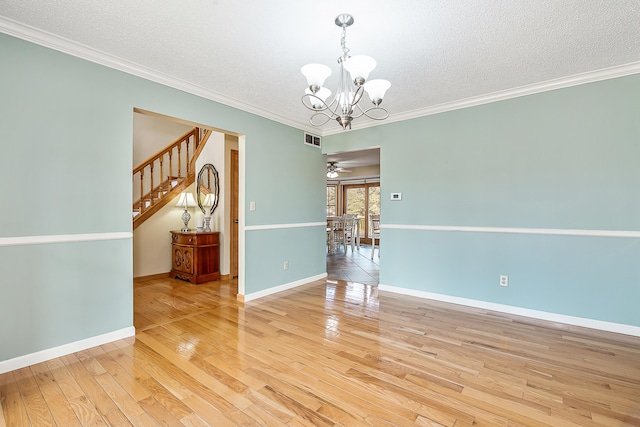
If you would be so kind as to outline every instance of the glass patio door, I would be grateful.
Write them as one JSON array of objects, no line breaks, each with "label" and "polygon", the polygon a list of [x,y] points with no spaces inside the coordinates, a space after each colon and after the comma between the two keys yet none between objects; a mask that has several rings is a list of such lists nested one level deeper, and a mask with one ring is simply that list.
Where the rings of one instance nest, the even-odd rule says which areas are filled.
[{"label": "glass patio door", "polygon": [[369,184],[356,184],[344,186],[344,213],[358,215],[360,222],[360,242],[366,244],[371,244],[371,234],[369,220],[369,214],[380,214],[380,183],[371,183]]}]

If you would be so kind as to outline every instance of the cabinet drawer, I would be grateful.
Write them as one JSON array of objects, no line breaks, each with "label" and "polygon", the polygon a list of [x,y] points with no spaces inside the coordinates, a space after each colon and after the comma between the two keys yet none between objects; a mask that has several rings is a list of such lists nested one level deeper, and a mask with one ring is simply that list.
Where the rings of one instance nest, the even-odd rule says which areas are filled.
[{"label": "cabinet drawer", "polygon": [[210,245],[219,243],[219,233],[172,233],[172,243],[182,245]]},{"label": "cabinet drawer", "polygon": [[196,243],[196,236],[192,234],[188,234],[184,233],[186,234],[174,234],[172,235],[172,239],[174,244],[188,245],[192,245]]}]

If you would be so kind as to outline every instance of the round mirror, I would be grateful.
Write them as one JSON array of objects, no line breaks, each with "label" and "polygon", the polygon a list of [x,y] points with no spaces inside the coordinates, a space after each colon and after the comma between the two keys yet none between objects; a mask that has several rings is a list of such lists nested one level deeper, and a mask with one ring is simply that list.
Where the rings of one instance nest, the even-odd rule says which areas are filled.
[{"label": "round mirror", "polygon": [[210,217],[218,206],[219,194],[219,179],[217,169],[210,163],[204,165],[198,173],[196,185],[197,201],[198,205],[205,216],[206,217]]}]

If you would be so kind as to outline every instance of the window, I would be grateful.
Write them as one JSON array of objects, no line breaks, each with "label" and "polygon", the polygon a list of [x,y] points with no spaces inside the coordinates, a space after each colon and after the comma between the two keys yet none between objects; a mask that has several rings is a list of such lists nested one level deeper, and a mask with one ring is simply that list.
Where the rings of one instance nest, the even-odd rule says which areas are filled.
[{"label": "window", "polygon": [[327,185],[327,217],[337,216],[337,185]]},{"label": "window", "polygon": [[369,221],[369,214],[380,214],[380,183],[368,183],[364,184],[344,185],[344,213],[358,215],[360,222],[359,232],[362,242],[366,244],[371,243],[371,233]]}]

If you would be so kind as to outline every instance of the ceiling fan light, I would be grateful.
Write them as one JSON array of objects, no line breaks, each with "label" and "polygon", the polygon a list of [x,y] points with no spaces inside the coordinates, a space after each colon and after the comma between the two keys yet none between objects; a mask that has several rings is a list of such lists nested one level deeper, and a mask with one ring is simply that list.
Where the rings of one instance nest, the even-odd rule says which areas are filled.
[{"label": "ceiling fan light", "polygon": [[372,57],[365,55],[355,55],[346,60],[344,64],[344,68],[350,73],[352,80],[358,84],[362,84],[356,82],[364,82],[368,77],[370,73],[376,66],[376,61]]},{"label": "ceiling fan light", "polygon": [[330,178],[337,178],[339,176],[337,172],[335,170],[331,170],[327,172],[327,177]]},{"label": "ceiling fan light", "polygon": [[322,87],[325,81],[331,74],[331,69],[327,66],[322,64],[313,63],[303,66],[301,69],[302,74],[306,77],[309,88],[313,91],[313,87],[317,91]]},{"label": "ceiling fan light", "polygon": [[391,84],[389,81],[382,79],[375,79],[365,83],[364,88],[367,93],[372,101],[375,105],[379,105],[382,101],[387,90],[390,88]]}]

